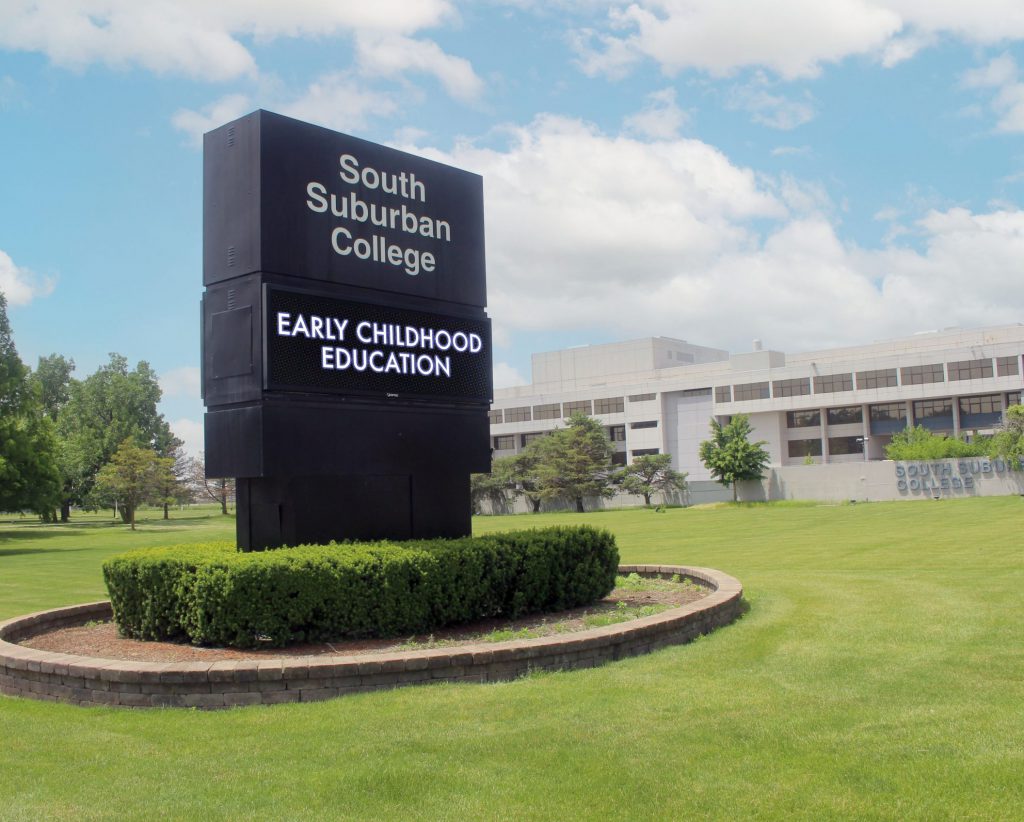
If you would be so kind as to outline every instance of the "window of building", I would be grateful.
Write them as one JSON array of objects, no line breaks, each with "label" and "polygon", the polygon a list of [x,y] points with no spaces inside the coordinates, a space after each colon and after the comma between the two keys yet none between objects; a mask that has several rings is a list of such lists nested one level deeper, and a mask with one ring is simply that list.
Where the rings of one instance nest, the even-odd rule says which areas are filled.
[{"label": "window of building", "polygon": [[906,408],[905,403],[900,402],[896,403],[887,403],[869,406],[869,413],[871,421],[904,421],[906,418]]},{"label": "window of building", "polygon": [[528,405],[523,407],[518,407],[508,408],[504,410],[505,418],[505,422],[518,422],[531,420],[531,409]]},{"label": "window of building", "polygon": [[734,396],[736,401],[767,399],[770,397],[769,388],[769,383],[766,381],[746,384],[738,384],[733,386]]},{"label": "window of building", "polygon": [[646,394],[629,395],[627,399],[631,402],[637,402],[650,401],[656,399],[656,393],[644,393]]},{"label": "window of building", "polygon": [[493,446],[495,450],[513,450],[515,446],[515,439],[514,435],[501,435],[493,437]]},{"label": "window of building", "polygon": [[773,396],[780,397],[808,395],[811,393],[809,378],[794,378],[796,379],[777,380],[772,383]]},{"label": "window of building", "polygon": [[822,444],[820,438],[809,439],[791,440],[788,443],[788,456],[792,458],[800,458],[810,456],[822,456]]},{"label": "window of building", "polygon": [[625,466],[627,461],[627,456],[625,450],[620,452],[616,452],[612,454],[611,461],[612,465],[619,466]]},{"label": "window of building", "polygon": [[594,400],[594,413],[600,415],[600,414],[621,413],[624,411],[624,400],[621,396],[616,398],[603,398]]},{"label": "window of building", "polygon": [[706,388],[686,389],[681,392],[681,397],[691,397],[710,396],[712,392],[712,388],[708,387]]},{"label": "window of building", "polygon": [[493,425],[497,424],[501,424],[503,421],[503,413],[501,409],[492,409],[488,413],[489,424]]},{"label": "window of building", "polygon": [[534,420],[557,419],[561,418],[561,405],[558,403],[552,403],[533,406],[533,416]]},{"label": "window of building", "polygon": [[847,437],[832,437],[828,439],[829,455],[862,454],[864,445],[862,437],[851,436]]},{"label": "window of building", "polygon": [[589,399],[563,403],[563,416],[568,417],[575,413],[581,413],[587,415],[592,415],[592,403]]},{"label": "window of building", "polygon": [[904,367],[900,369],[900,380],[903,385],[924,384],[931,383],[944,382],[944,368],[942,363],[935,363],[926,365],[910,367]]},{"label": "window of building", "polygon": [[715,388],[715,403],[727,403],[732,401],[732,397],[731,386],[719,386]]},{"label": "window of building", "polygon": [[1021,404],[1021,398],[1022,392],[1018,391],[1013,392],[1007,392],[1006,397],[1007,406],[1013,405],[1017,405]]},{"label": "window of building", "polygon": [[913,411],[915,422],[930,419],[948,417],[952,418],[952,403],[950,399],[940,399],[938,400],[928,400],[914,401],[913,406]]},{"label": "window of building", "polygon": [[866,371],[856,372],[856,380],[857,388],[861,390],[897,386],[897,372],[894,367],[893,369],[872,370]]},{"label": "window of building", "polygon": [[849,391],[853,390],[853,377],[852,373],[824,375],[814,377],[814,393],[831,393]]},{"label": "window of building", "polygon": [[819,426],[821,421],[820,418],[820,411],[816,410],[809,410],[805,411],[793,411],[787,412],[787,428],[797,428]]},{"label": "window of building", "polygon": [[997,414],[1002,412],[1002,399],[999,394],[970,397],[963,397],[959,399],[960,414],[964,416],[982,414]]},{"label": "window of building", "polygon": [[525,447],[535,440],[539,439],[546,436],[546,432],[533,432],[522,434],[520,437],[521,446]]},{"label": "window of building", "polygon": [[979,379],[993,376],[993,364],[991,359],[983,359],[951,362],[947,363],[948,377],[950,381],[959,380]]},{"label": "window of building", "polygon": [[636,457],[648,455],[655,455],[659,453],[659,448],[648,448],[646,449],[637,449],[632,451],[631,453],[633,457]]},{"label": "window of building", "polygon": [[618,425],[614,426],[610,426],[608,430],[609,432],[609,437],[612,442],[624,442],[626,438],[625,429],[625,425]]},{"label": "window of building", "polygon": [[863,418],[861,406],[848,406],[844,407],[832,408],[827,410],[827,420],[829,425],[838,425],[856,423],[861,423]]},{"label": "window of building", "polygon": [[998,376],[1012,376],[1020,374],[1020,358],[1014,354],[1014,356],[1000,357],[996,358],[996,372]]},{"label": "window of building", "polygon": [[630,423],[630,428],[634,430],[643,429],[656,428],[658,424],[656,420],[652,421],[644,421],[634,422]]}]

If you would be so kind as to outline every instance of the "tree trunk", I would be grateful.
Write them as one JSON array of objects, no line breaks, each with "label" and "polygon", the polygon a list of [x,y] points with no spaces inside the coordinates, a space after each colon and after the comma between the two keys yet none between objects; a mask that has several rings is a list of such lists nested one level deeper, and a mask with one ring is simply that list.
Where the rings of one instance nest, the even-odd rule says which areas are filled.
[{"label": "tree trunk", "polygon": [[539,497],[531,499],[532,507],[532,513],[539,513],[541,505],[541,499],[542,498]]},{"label": "tree trunk", "polygon": [[70,520],[70,501],[66,500],[61,502],[61,509],[60,516],[61,522],[66,523]]},{"label": "tree trunk", "polygon": [[735,479],[732,484],[733,494],[733,501],[737,503],[738,499],[737,484]]},{"label": "tree trunk", "polygon": [[649,507],[651,504],[651,496],[649,493],[645,493],[644,496],[645,502],[645,506]]},{"label": "tree trunk", "polygon": [[228,515],[227,494],[227,490],[226,485],[222,485],[220,497],[222,515]]},{"label": "tree trunk", "polygon": [[130,522],[131,530],[134,531],[136,530],[135,513],[135,507],[131,505],[130,509]]},{"label": "tree trunk", "polygon": [[163,505],[163,519],[168,520],[169,518],[169,505],[166,501]]},{"label": "tree trunk", "polygon": [[585,511],[582,497],[576,497],[576,511],[579,513],[584,513]]}]

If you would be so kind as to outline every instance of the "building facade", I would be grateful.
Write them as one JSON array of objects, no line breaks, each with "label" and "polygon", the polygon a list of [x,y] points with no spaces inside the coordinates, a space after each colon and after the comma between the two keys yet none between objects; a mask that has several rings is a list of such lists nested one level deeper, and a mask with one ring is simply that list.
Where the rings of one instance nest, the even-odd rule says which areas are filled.
[{"label": "building facade", "polygon": [[882,460],[893,433],[913,424],[950,435],[985,433],[1001,423],[1008,405],[1019,404],[1024,383],[1024,324],[971,330],[953,329],[854,347],[794,354],[762,349],[756,340],[750,353],[732,354],[664,336],[532,355],[532,384],[497,390],[489,417],[493,457],[517,454],[533,439],[564,425],[565,418],[578,411],[601,420],[615,448],[615,461],[623,465],[644,454],[671,453],[675,469],[687,472],[691,481],[711,479],[698,457],[699,442],[708,438],[711,417],[723,422],[738,412],[749,415],[756,439],[765,440],[774,466]]}]

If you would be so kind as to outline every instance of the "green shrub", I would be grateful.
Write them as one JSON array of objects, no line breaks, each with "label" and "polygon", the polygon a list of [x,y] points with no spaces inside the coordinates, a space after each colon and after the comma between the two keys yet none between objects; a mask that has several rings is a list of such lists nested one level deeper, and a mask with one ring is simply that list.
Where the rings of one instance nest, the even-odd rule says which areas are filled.
[{"label": "green shrub", "polygon": [[606,531],[585,526],[540,529],[459,539],[302,546],[264,552],[240,553],[227,543],[148,549],[115,556],[104,563],[103,572],[120,632],[130,638],[188,640],[192,643],[241,647],[351,637],[399,636],[431,631],[443,626],[490,617],[514,617],[529,613],[570,608],[591,603],[613,590],[619,557],[613,536]]}]

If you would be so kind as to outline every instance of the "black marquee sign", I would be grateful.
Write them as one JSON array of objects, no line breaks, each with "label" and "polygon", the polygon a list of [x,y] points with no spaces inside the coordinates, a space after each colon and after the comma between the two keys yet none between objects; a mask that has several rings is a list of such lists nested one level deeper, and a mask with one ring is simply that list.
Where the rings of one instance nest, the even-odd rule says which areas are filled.
[{"label": "black marquee sign", "polygon": [[204,235],[203,380],[208,476],[238,479],[238,541],[246,549],[337,539],[457,536],[469,533],[469,473],[489,470],[487,411],[492,394],[490,323],[487,315],[481,178],[466,171],[260,110],[206,134],[204,149]]}]

